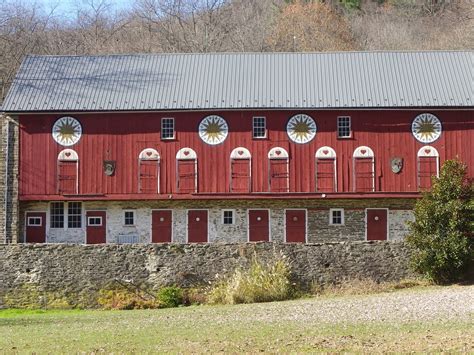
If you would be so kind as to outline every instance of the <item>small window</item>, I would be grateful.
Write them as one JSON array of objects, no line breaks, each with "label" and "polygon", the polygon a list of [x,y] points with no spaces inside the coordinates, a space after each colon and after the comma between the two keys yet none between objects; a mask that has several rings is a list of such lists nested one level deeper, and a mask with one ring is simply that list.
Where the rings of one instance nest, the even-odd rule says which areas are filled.
[{"label": "small window", "polygon": [[42,226],[42,218],[40,217],[28,217],[27,225],[30,226],[36,226],[34,227]]},{"label": "small window", "polygon": [[96,217],[88,217],[88,226],[102,226],[102,217],[98,216]]},{"label": "small window", "polygon": [[129,226],[133,226],[134,224],[134,211],[124,211],[124,225]]},{"label": "small window", "polygon": [[80,202],[69,202],[68,205],[68,228],[81,228],[82,226],[82,203]]},{"label": "small window", "polygon": [[234,224],[234,210],[223,210],[222,217],[222,223],[226,225],[230,225]]},{"label": "small window", "polygon": [[51,228],[64,228],[64,203],[62,202],[52,202],[50,206],[50,224]]},{"label": "small window", "polygon": [[264,117],[253,117],[253,138],[262,139],[262,138],[266,138],[267,134],[266,125],[266,118]]},{"label": "small window", "polygon": [[347,116],[341,116],[337,118],[337,126],[338,138],[351,138],[351,117]]},{"label": "small window", "polygon": [[175,118],[162,118],[161,123],[161,139],[165,140],[169,139],[173,139],[175,138],[174,119]]},{"label": "small window", "polygon": [[332,225],[344,225],[344,210],[342,209],[330,209],[329,223]]}]

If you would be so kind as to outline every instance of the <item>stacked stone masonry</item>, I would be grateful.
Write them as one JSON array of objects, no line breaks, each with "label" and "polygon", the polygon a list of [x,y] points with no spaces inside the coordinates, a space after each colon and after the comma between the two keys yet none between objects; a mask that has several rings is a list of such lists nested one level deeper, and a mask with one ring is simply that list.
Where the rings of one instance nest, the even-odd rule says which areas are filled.
[{"label": "stacked stone masonry", "polygon": [[73,304],[82,295],[96,295],[98,290],[116,284],[116,280],[146,286],[154,289],[164,285],[176,285],[184,287],[207,285],[216,280],[216,276],[230,273],[238,267],[247,267],[254,257],[265,263],[281,255],[287,257],[291,265],[293,281],[305,288],[315,284],[337,283],[347,279],[372,279],[376,281],[393,281],[413,276],[408,268],[409,250],[403,242],[345,242],[339,243],[305,244],[268,243],[215,244],[180,244],[88,245],[54,244],[32,244],[0,245],[0,308],[4,297],[22,291],[30,286],[37,287],[41,294],[49,292],[58,292],[72,298]]},{"label": "stacked stone masonry", "polygon": [[[168,209],[172,211],[172,243],[187,243],[187,214],[189,209],[206,209],[208,213],[208,243],[242,243],[248,241],[248,210],[254,208],[268,208],[270,219],[270,241],[277,242],[285,242],[285,208],[301,208],[306,211],[306,242],[312,243],[351,241],[365,241],[366,215],[366,209],[350,207],[344,209],[344,223],[340,225],[334,225],[330,223],[330,208],[326,207],[310,205],[305,206],[301,201],[296,205],[286,201],[274,201],[250,204],[246,201],[235,202],[227,201],[216,201],[216,203],[196,202],[177,202],[166,205],[143,201],[109,202],[100,201],[96,202],[82,202],[82,227],[73,229],[63,228],[50,228],[50,203],[44,202],[26,203],[22,205],[20,235],[19,242],[25,242],[25,211],[46,211],[46,243],[86,243],[85,213],[89,210],[106,210],[106,243],[118,243],[120,238],[124,236],[136,236],[139,243],[151,243],[152,210],[157,209]],[[403,239],[408,232],[407,222],[413,219],[413,212],[409,209],[388,209],[388,241],[395,241]],[[224,224],[222,218],[222,209],[233,209],[235,218],[234,223],[230,225]],[[133,226],[124,225],[124,210],[131,210],[135,212],[135,222]],[[346,201],[344,206],[349,205]]]}]

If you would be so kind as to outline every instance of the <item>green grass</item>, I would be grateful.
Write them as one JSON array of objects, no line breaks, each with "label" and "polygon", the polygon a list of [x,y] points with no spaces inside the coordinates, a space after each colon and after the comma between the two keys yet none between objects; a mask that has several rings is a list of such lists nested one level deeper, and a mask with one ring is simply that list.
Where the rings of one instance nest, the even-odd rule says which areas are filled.
[{"label": "green grass", "polygon": [[[307,351],[374,351],[381,352],[392,351],[399,352],[418,351],[474,351],[473,319],[453,321],[407,322],[400,323],[386,322],[339,322],[334,324],[280,320],[273,304],[223,306],[198,306],[170,309],[126,311],[56,311],[6,310],[0,311],[0,353],[11,352],[29,353],[116,352],[221,352],[249,352],[266,351],[270,352]],[[256,306],[265,309],[269,305],[273,307],[267,319],[254,319],[253,314]],[[302,300],[278,303],[282,307],[293,306]],[[314,300],[316,307],[319,300]]]}]

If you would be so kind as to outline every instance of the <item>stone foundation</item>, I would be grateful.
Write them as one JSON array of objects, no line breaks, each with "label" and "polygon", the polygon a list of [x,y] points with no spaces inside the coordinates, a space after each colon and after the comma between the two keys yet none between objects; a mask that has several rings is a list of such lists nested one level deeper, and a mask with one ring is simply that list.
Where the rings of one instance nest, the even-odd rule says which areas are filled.
[{"label": "stone foundation", "polygon": [[372,279],[376,281],[393,281],[412,276],[408,267],[409,251],[404,243],[376,242],[352,242],[348,243],[302,244],[266,243],[219,244],[103,245],[90,246],[84,245],[48,244],[0,245],[0,307],[5,296],[19,295],[33,288],[41,295],[49,292],[68,296],[73,303],[79,303],[81,297],[93,297],[99,290],[117,281],[129,281],[136,285],[145,285],[151,288],[175,284],[184,287],[202,285],[207,285],[216,279],[216,275],[231,273],[238,266],[248,266],[253,257],[265,262],[283,254],[288,258],[291,264],[293,281],[303,287],[309,287],[313,284],[336,283],[346,279]]},{"label": "stone foundation", "polygon": [[[87,210],[107,210],[107,243],[117,243],[120,236],[138,236],[138,243],[151,243],[151,236],[152,210],[159,208],[171,209],[173,221],[173,243],[186,243],[187,229],[187,206],[178,203],[165,205],[160,205],[154,202],[136,201],[129,201],[117,202],[110,201],[106,202],[83,202],[83,219],[82,228],[74,229],[56,229],[50,228],[49,214],[49,206],[48,202],[26,203],[22,205],[22,216],[27,211],[43,211],[47,213],[46,224],[47,243],[85,243],[86,237],[86,221],[85,214]],[[240,243],[248,241],[248,222],[247,218],[248,208],[262,208],[262,205],[249,206],[247,201],[227,201],[227,205],[219,206],[201,200],[200,204],[194,203],[189,208],[207,209],[209,221],[208,228],[208,243]],[[344,225],[331,225],[329,215],[330,209],[321,207],[314,209],[309,205],[306,209],[307,221],[307,242],[312,243],[351,241],[365,241],[365,209],[344,208]],[[270,240],[274,242],[285,242],[285,208],[296,208],[286,201],[277,201],[266,206],[270,211]],[[412,220],[413,214],[411,210],[389,209],[388,240],[401,240],[408,232],[407,221]],[[222,208],[235,210],[235,222],[231,225],[225,225],[222,221]],[[135,226],[124,226],[124,210],[135,210]],[[24,242],[25,222],[22,217],[20,240]],[[338,207],[343,208],[347,206],[347,202],[341,201]]]}]

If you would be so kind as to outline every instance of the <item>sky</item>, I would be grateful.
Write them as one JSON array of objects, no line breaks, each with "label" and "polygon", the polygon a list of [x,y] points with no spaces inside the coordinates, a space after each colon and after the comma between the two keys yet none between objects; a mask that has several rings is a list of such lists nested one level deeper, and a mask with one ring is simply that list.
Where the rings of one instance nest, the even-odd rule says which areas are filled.
[{"label": "sky", "polygon": [[[29,4],[37,4],[41,6],[46,12],[50,12],[54,7],[55,9],[54,14],[68,17],[73,17],[77,9],[81,7],[88,7],[88,3],[92,2],[92,1],[99,4],[100,0],[23,0],[22,3]],[[106,0],[107,3],[111,5],[112,9],[117,11],[130,9],[133,6],[134,0]]]}]

